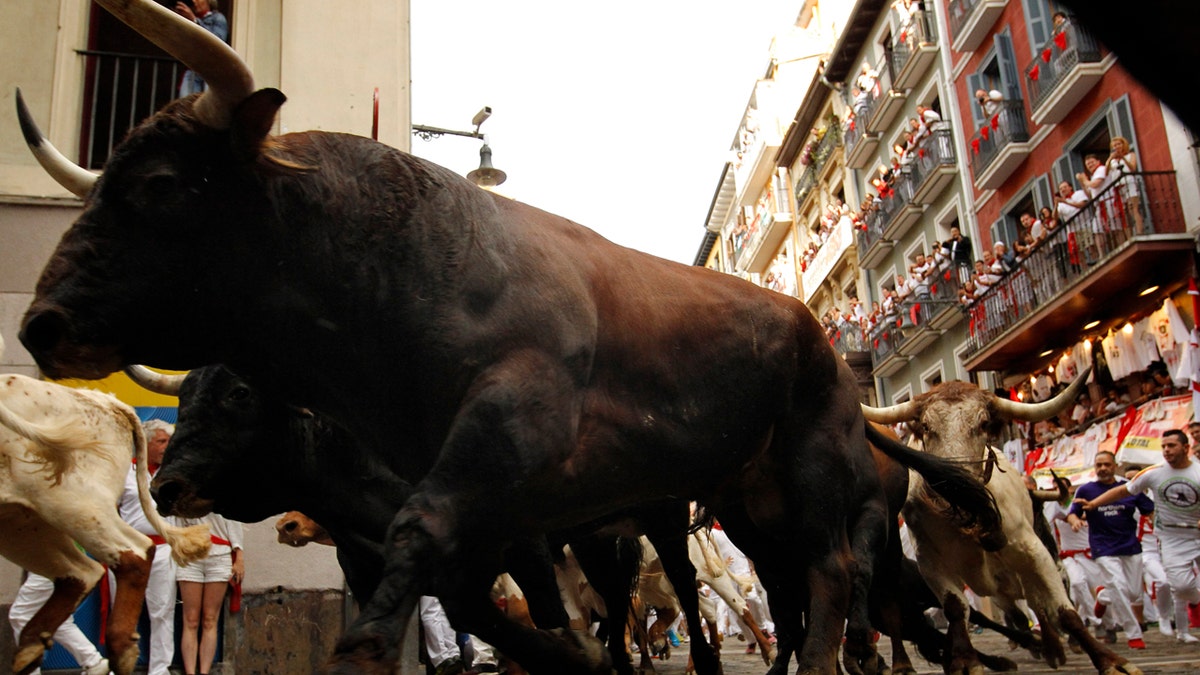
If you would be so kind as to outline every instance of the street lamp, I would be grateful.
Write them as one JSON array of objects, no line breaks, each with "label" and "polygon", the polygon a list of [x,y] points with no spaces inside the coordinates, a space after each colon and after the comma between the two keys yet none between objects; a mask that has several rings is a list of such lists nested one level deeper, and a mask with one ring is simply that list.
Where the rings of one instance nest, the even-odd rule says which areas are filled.
[{"label": "street lamp", "polygon": [[412,125],[412,133],[423,140],[428,141],[446,135],[452,135],[479,139],[483,142],[480,152],[480,164],[478,168],[468,173],[467,178],[482,188],[488,189],[498,186],[506,181],[506,173],[494,167],[491,160],[492,152],[487,142],[486,136],[480,132],[480,127],[491,115],[492,111],[489,106],[485,106],[473,117],[472,122],[475,126],[474,131],[461,131],[423,125]]}]

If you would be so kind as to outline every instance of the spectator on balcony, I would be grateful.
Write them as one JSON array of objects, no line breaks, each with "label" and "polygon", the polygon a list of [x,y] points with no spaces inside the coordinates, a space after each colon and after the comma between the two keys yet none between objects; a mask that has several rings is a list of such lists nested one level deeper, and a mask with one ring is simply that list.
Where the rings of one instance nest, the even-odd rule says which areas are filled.
[{"label": "spectator on balcony", "polygon": [[1017,263],[1026,259],[1032,251],[1034,244],[1032,233],[1025,229],[1019,236],[1018,241],[1014,242],[1013,250]]},{"label": "spectator on balcony", "polygon": [[950,239],[943,244],[943,248],[949,253],[952,263],[956,265],[970,267],[973,259],[973,253],[970,238],[963,235],[958,227],[951,227],[950,232]]},{"label": "spectator on balcony", "polygon": [[1060,222],[1053,209],[1048,206],[1042,206],[1039,212],[1039,219],[1042,223],[1047,237],[1051,236],[1059,229]]},{"label": "spectator on balcony", "polygon": [[986,91],[982,89],[978,89],[974,94],[985,116],[990,119],[1000,112],[1004,98],[1003,94],[997,90]]},{"label": "spectator on balcony", "polygon": [[1143,217],[1140,208],[1140,193],[1138,185],[1138,178],[1135,174],[1140,170],[1137,156],[1130,146],[1128,139],[1121,136],[1111,138],[1110,145],[1111,152],[1106,164],[1107,174],[1120,184],[1118,188],[1124,210],[1132,214],[1135,222],[1135,230],[1137,234],[1142,234],[1144,229]]},{"label": "spectator on balcony", "polygon": [[1105,254],[1109,247],[1109,233],[1120,226],[1116,222],[1115,190],[1107,190],[1112,182],[1113,176],[1108,173],[1105,165],[1097,154],[1092,153],[1085,157],[1085,167],[1088,173],[1080,173],[1076,176],[1097,208],[1092,218],[1092,243],[1089,254],[1089,265]]},{"label": "spectator on balcony", "polygon": [[1017,259],[1015,251],[1010,251],[1005,243],[1001,241],[997,241],[993,246],[993,255],[995,260],[992,266],[993,271],[1000,270],[1001,274],[1006,274],[1012,272],[1017,266]]},{"label": "spectator on balcony", "polygon": [[935,241],[932,246],[932,253],[929,259],[933,266],[933,273],[949,281],[950,279],[946,274],[951,266],[951,260],[950,255],[947,249],[943,248],[943,243]]},{"label": "spectator on balcony", "polygon": [[1094,412],[1092,403],[1088,392],[1081,392],[1077,398],[1076,403],[1070,414],[1070,418],[1075,426],[1079,426],[1093,417]]},{"label": "spectator on balcony", "polygon": [[1031,233],[1034,244],[1035,245],[1046,238],[1046,232],[1043,223],[1033,215],[1032,211],[1024,211],[1019,218],[1022,227]]},{"label": "spectator on balcony", "polygon": [[1067,15],[1061,11],[1056,11],[1053,15],[1052,19],[1053,23],[1052,29],[1055,34],[1061,33],[1066,29],[1068,21]]},{"label": "spectator on balcony", "polygon": [[856,77],[856,84],[859,90],[868,95],[874,95],[876,92],[876,88],[878,81],[878,72],[872,68],[868,63],[863,63],[860,74]]},{"label": "spectator on balcony", "polygon": [[975,264],[975,275],[974,279],[976,286],[984,289],[985,291],[1001,280],[1003,274],[995,268],[995,258],[991,251],[985,251],[983,260],[977,260]]},{"label": "spectator on balcony", "polygon": [[[186,19],[198,24],[224,42],[229,43],[229,29],[226,17],[219,11],[218,0],[193,0],[189,2],[175,2],[175,11]],[[180,97],[202,92],[207,88],[205,83],[201,76],[191,69],[185,71],[180,84],[179,93]]]},{"label": "spectator on balcony", "polygon": [[1058,193],[1055,197],[1056,210],[1058,218],[1064,224],[1071,220],[1088,202],[1088,195],[1083,189],[1073,189],[1070,183],[1065,180],[1058,185]]}]

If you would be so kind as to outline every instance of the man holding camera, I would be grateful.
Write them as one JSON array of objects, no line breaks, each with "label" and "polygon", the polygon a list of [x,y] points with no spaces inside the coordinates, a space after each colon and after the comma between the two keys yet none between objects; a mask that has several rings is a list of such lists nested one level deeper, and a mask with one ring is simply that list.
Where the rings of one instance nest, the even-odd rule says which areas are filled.
[{"label": "man holding camera", "polygon": [[[179,14],[188,20],[198,24],[224,42],[229,43],[229,28],[227,18],[219,11],[218,0],[181,0],[175,4],[175,12]],[[207,87],[203,79],[195,71],[188,69],[184,74],[180,85],[179,94],[181,98],[188,95],[203,92]]]}]

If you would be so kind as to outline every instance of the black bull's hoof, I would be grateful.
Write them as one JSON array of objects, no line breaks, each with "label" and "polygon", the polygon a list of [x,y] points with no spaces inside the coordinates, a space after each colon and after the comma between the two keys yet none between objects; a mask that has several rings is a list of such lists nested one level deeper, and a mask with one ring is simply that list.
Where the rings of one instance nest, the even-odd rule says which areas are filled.
[{"label": "black bull's hoof", "polygon": [[[554,656],[546,660],[555,660],[553,664],[542,662],[537,670],[564,675],[611,675],[613,668],[609,654],[600,641],[586,632],[561,629],[544,631],[555,643]],[[325,671],[329,675],[394,675],[396,652],[389,649],[378,636],[365,636],[355,639],[344,636],[338,645],[337,650]]]}]

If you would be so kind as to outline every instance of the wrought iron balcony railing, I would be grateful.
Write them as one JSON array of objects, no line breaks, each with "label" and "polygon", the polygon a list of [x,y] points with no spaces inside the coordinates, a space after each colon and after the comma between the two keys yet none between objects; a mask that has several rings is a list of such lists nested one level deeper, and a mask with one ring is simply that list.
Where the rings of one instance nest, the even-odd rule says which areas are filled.
[{"label": "wrought iron balcony railing", "polygon": [[91,169],[101,169],[110,155],[113,147],[122,140],[129,131],[177,96],[178,85],[185,69],[182,64],[172,58],[96,51],[78,51],[85,60],[84,105],[81,134],[80,164]]},{"label": "wrought iron balcony railing", "polygon": [[989,118],[970,140],[972,170],[976,177],[980,176],[1009,144],[1026,142],[1030,139],[1029,127],[1023,100],[1005,100],[1000,103],[1000,109]]},{"label": "wrought iron balcony railing", "polygon": [[1101,61],[1102,57],[1099,41],[1086,29],[1074,22],[1068,21],[1042,47],[1038,54],[1025,70],[1029,95],[1032,108],[1036,109],[1043,101],[1071,71],[1071,69],[1083,63],[1095,63]]},{"label": "wrought iron balcony railing", "polygon": [[1041,306],[1070,291],[1082,279],[1115,254],[1128,242],[1143,234],[1185,232],[1174,171],[1131,174],[1120,178],[1034,247],[1012,272],[1005,276],[968,307],[969,325],[969,345],[963,359],[969,359],[1010,329],[1025,320]]}]

